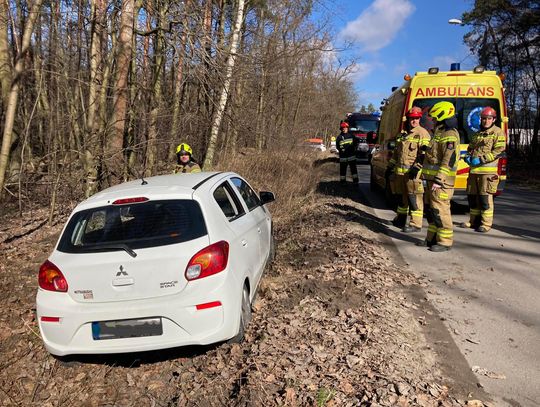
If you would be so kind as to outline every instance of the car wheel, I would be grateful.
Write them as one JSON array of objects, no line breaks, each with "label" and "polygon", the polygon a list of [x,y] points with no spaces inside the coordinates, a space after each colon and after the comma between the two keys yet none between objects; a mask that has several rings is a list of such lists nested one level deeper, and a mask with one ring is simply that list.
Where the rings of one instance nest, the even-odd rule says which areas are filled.
[{"label": "car wheel", "polygon": [[239,330],[237,334],[227,342],[230,343],[239,343],[243,342],[245,330],[251,319],[252,315],[252,309],[250,300],[249,295],[249,289],[246,283],[243,288],[242,295],[242,301],[240,319]]}]

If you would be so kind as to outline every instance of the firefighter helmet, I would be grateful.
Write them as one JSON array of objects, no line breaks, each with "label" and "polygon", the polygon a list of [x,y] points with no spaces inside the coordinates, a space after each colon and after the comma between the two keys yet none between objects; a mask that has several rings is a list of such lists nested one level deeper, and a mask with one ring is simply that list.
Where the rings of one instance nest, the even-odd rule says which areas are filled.
[{"label": "firefighter helmet", "polygon": [[184,143],[182,143],[176,147],[176,154],[181,154],[182,152],[187,153],[191,156],[193,153],[192,149],[188,144]]},{"label": "firefighter helmet", "polygon": [[348,128],[349,128],[349,124],[348,123],[343,121],[342,123],[341,121],[340,127],[341,129]]},{"label": "firefighter helmet", "polygon": [[496,118],[497,116],[497,114],[495,110],[491,107],[486,107],[482,109],[480,116],[483,117],[489,117]]},{"label": "firefighter helmet", "polygon": [[455,114],[455,110],[454,105],[450,102],[445,101],[441,101],[433,105],[429,112],[430,116],[439,122],[454,116]]},{"label": "firefighter helmet", "polygon": [[423,114],[422,110],[420,107],[414,106],[407,112],[406,116],[409,118],[421,118]]}]

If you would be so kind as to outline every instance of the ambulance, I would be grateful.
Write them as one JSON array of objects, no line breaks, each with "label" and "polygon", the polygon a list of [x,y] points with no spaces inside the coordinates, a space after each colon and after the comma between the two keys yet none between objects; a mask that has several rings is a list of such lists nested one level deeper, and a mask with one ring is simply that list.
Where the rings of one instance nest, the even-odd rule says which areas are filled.
[{"label": "ambulance", "polygon": [[[461,71],[458,64],[452,64],[451,71],[440,71],[437,67],[431,68],[426,72],[418,72],[412,77],[408,74],[404,76],[405,83],[401,87],[392,88],[393,92],[383,103],[379,130],[371,161],[371,177],[370,181],[372,189],[382,186],[389,200],[392,195],[390,183],[385,177],[385,171],[395,145],[396,136],[403,130],[406,123],[406,112],[415,105],[423,110],[421,125],[433,134],[434,123],[427,113],[435,103],[442,101],[452,102],[455,106],[460,136],[461,158],[465,155],[470,138],[480,129],[480,111],[487,106],[492,107],[497,113],[496,125],[502,128],[508,138],[508,119],[503,84],[504,74],[497,75],[495,71],[487,71],[481,66],[477,66],[471,71]],[[457,203],[466,205],[466,186],[469,169],[468,165],[460,158],[458,165],[454,196],[453,200]],[[502,192],[506,179],[506,168],[507,160],[505,155],[499,159],[498,172],[500,179],[497,195]]]}]

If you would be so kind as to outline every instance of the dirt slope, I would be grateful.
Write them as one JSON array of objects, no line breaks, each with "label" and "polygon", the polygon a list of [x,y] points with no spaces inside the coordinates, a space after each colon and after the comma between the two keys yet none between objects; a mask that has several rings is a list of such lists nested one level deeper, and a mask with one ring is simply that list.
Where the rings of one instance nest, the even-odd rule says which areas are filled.
[{"label": "dirt slope", "polygon": [[351,185],[343,188],[336,185],[337,197],[321,193],[295,221],[278,228],[278,257],[263,279],[252,320],[244,344],[200,347],[109,357],[82,357],[67,361],[54,359],[44,350],[34,317],[34,300],[38,267],[52,248],[61,225],[50,228],[41,225],[48,215],[43,211],[34,212],[26,225],[4,218],[0,232],[1,261],[0,268],[0,303],[4,311],[0,316],[0,405],[70,406],[137,405],[175,406],[281,405],[300,406],[414,405],[427,406],[451,406],[464,404],[446,384],[451,382],[441,376],[434,354],[422,334],[421,324],[426,322],[414,314],[415,306],[406,295],[407,289],[419,283],[409,273],[394,264],[378,233],[367,228],[357,203],[348,197]]}]

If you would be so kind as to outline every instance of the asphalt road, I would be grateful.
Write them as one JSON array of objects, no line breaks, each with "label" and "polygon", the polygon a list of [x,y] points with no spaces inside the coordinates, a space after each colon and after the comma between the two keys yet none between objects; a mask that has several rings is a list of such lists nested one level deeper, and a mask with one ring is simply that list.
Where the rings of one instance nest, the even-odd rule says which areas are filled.
[{"label": "asphalt road", "polygon": [[[540,406],[540,192],[513,186],[510,178],[504,193],[495,200],[495,214],[493,230],[486,234],[481,234],[469,229],[461,229],[456,225],[468,219],[468,213],[455,214],[453,218],[454,226],[454,245],[451,251],[443,253],[434,253],[413,244],[418,240],[424,239],[427,228],[417,233],[407,235],[391,225],[389,234],[398,250],[413,271],[429,280],[428,299],[440,313],[460,350],[472,368],[476,366],[478,381],[493,398],[497,405],[522,406]],[[394,212],[385,207],[382,194],[371,192],[369,186],[369,165],[359,165],[360,191],[365,204],[371,207],[378,218],[389,221],[394,217]]]}]

